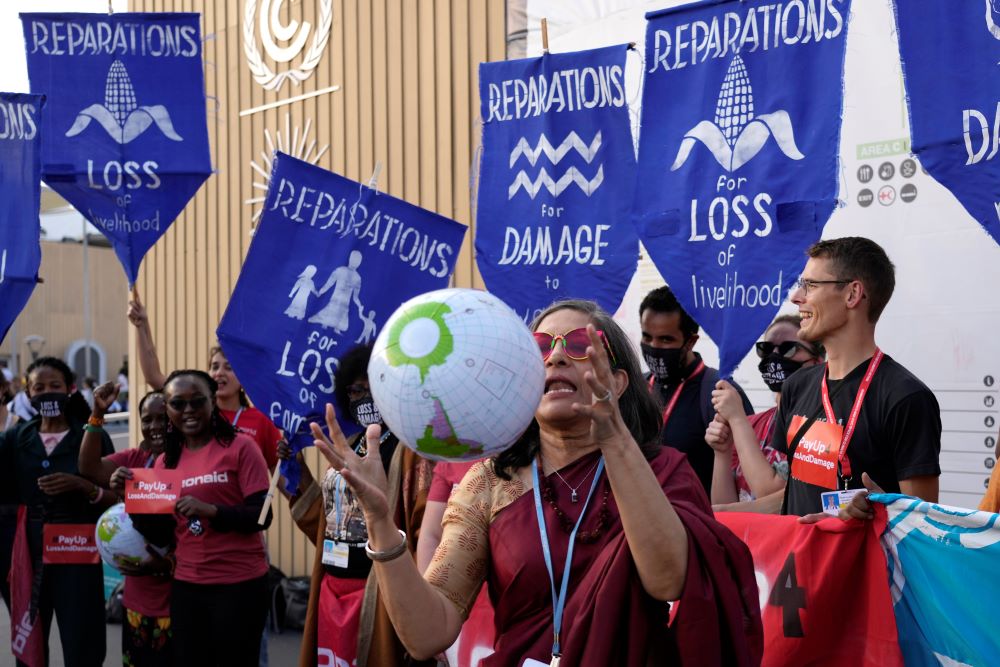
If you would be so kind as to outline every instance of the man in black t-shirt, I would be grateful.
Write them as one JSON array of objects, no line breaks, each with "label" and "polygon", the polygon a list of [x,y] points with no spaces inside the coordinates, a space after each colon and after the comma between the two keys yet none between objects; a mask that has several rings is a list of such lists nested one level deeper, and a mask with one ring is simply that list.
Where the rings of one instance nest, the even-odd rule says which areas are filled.
[{"label": "man in black t-shirt", "polygon": [[[661,403],[663,412],[662,443],[684,452],[710,498],[714,459],[714,452],[705,440],[705,431],[716,415],[711,400],[711,393],[719,379],[718,371],[705,365],[693,348],[698,339],[699,326],[683,309],[669,288],[665,286],[650,291],[640,304],[641,349],[650,373],[647,379],[651,390]],[[742,400],[746,414],[753,414],[753,408],[741,388],[733,383]]]},{"label": "man in black t-shirt", "polygon": [[[791,464],[783,514],[801,515],[823,512],[822,492],[840,489],[863,489],[863,472],[882,489],[937,502],[941,430],[940,411],[934,394],[918,379],[875,345],[875,325],[894,289],[894,268],[881,246],[866,238],[850,237],[817,242],[806,252],[810,257],[791,297],[803,319],[798,337],[825,345],[829,363],[796,372],[784,385],[774,430],[773,447],[788,454]],[[864,493],[854,499],[855,516],[867,516],[870,509]]]}]

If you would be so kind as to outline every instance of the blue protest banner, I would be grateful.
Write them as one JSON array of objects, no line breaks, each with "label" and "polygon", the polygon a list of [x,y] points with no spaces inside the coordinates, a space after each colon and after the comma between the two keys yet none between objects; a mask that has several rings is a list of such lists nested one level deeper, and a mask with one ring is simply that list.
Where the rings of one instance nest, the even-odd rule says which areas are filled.
[{"label": "blue protest banner", "polygon": [[642,242],[680,302],[720,347],[720,374],[729,376],[774,316],[805,263],[804,250],[818,238],[836,203],[844,55],[850,0],[807,0],[775,4],[760,0],[718,0],[648,14],[639,168],[642,178],[636,190],[634,218]]},{"label": "blue protest banner", "polygon": [[911,145],[927,172],[950,191],[996,242],[1000,243],[1000,121],[1000,1],[984,0],[893,0],[911,129]]},{"label": "blue protest banner", "polygon": [[928,666],[935,665],[965,666],[994,664],[1000,652],[1000,637],[994,628],[1000,586],[996,576],[996,564],[1000,558],[1000,514],[945,506],[898,494],[872,494],[871,502],[884,504],[889,521],[880,539],[887,557],[890,585],[900,645],[906,665]]},{"label": "blue protest banner", "polygon": [[488,289],[508,304],[527,321],[556,299],[572,297],[592,298],[610,312],[617,310],[638,262],[638,239],[628,217],[635,183],[636,164],[625,90],[624,74],[627,49],[624,45],[574,53],[548,54],[535,58],[479,65],[481,112],[484,124],[482,162],[477,202],[475,245],[478,265]]},{"label": "blue protest banner", "polygon": [[36,284],[41,257],[39,212],[40,198],[40,183],[39,126],[44,97],[39,95],[0,93],[0,343],[4,339],[9,328],[27,303]]},{"label": "blue protest banner", "polygon": [[[295,451],[314,443],[308,423],[321,421],[326,403],[333,402],[334,376],[340,356],[357,345],[373,342],[381,326],[401,303],[416,295],[447,286],[467,228],[461,224],[282,153],[276,153],[261,219],[216,335],[228,359],[253,402],[281,428]],[[291,490],[297,487],[298,467],[287,462],[281,466]],[[358,428],[339,414],[341,428],[350,433]]]},{"label": "blue protest banner", "polygon": [[32,92],[49,95],[42,119],[42,169],[45,182],[68,201],[109,239],[132,285],[144,254],[164,233],[211,172],[202,63],[202,49],[198,14],[21,14]]}]

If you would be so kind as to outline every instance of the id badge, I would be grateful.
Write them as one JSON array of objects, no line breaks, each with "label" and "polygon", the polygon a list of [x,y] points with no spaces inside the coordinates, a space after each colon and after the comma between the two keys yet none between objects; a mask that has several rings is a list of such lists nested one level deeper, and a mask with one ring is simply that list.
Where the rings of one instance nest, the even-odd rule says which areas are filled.
[{"label": "id badge", "polygon": [[849,489],[844,490],[825,492],[821,493],[822,507],[822,511],[833,516],[837,516],[842,508],[848,507],[854,496],[865,489]]},{"label": "id badge", "polygon": [[522,667],[550,667],[551,663],[544,663],[535,659],[528,658],[522,663]]},{"label": "id badge", "polygon": [[338,542],[329,539],[325,539],[323,545],[322,564],[342,568],[347,568],[349,559],[349,544]]}]

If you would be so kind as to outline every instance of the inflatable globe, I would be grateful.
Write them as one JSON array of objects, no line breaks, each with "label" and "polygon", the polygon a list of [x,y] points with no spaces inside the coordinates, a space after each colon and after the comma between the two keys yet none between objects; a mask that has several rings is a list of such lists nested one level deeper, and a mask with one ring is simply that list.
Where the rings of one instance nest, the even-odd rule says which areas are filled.
[{"label": "inflatable globe", "polygon": [[430,460],[469,461],[496,454],[512,445],[530,424],[543,392],[545,371],[538,347],[526,325],[505,303],[487,292],[469,289],[444,289],[417,296],[402,304],[386,322],[375,342],[367,373],[373,397],[388,428],[405,444]]},{"label": "inflatable globe", "polygon": [[151,557],[146,548],[147,544],[142,535],[134,528],[129,516],[126,512],[124,503],[119,503],[106,510],[96,524],[95,535],[98,550],[103,560],[110,566],[118,569],[119,563],[124,562],[134,565],[142,565]]}]

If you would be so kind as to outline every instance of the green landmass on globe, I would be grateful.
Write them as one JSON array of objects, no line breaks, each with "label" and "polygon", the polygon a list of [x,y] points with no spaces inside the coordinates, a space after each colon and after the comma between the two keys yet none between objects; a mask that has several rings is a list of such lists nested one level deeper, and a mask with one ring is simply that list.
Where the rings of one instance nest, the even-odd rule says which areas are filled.
[{"label": "green landmass on globe", "polygon": [[117,521],[109,517],[106,517],[98,524],[97,531],[99,539],[105,543],[110,543],[120,531],[120,527]]},{"label": "green landmass on globe", "polygon": [[459,438],[441,401],[436,397],[432,397],[435,413],[430,423],[425,426],[423,436],[417,439],[416,444],[417,450],[428,454],[447,458],[454,457],[468,457],[472,455],[483,455],[483,446],[479,443]]},{"label": "green landmass on globe", "polygon": [[[439,302],[425,302],[417,305],[408,310],[394,322],[390,330],[385,352],[388,363],[392,366],[413,365],[419,369],[422,384],[431,366],[443,366],[455,348],[452,334],[443,317],[453,312],[447,304]],[[412,356],[406,353],[401,342],[404,330],[414,322],[423,319],[429,320],[438,327],[438,340],[433,349],[419,357]]]}]

